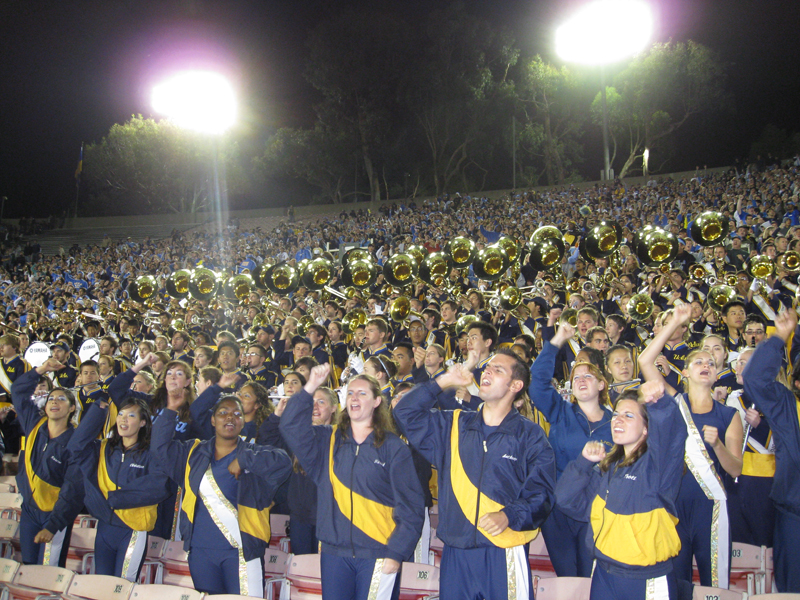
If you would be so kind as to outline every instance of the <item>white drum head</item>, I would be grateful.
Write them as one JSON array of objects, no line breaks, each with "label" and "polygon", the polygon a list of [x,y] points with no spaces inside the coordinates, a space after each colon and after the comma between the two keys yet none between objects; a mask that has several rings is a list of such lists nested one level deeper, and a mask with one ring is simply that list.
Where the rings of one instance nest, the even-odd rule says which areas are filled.
[{"label": "white drum head", "polygon": [[81,362],[92,360],[96,361],[100,354],[99,344],[97,340],[93,338],[88,338],[80,346],[78,354]]},{"label": "white drum head", "polygon": [[51,353],[49,345],[43,342],[34,342],[29,345],[24,354],[24,359],[34,368],[38,367],[44,364],[51,355]]}]

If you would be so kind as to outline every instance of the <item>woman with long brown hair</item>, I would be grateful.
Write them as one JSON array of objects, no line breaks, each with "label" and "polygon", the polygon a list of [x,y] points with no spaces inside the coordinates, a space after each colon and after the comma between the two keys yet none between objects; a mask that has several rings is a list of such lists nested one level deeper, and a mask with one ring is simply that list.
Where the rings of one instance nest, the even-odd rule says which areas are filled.
[{"label": "woman with long brown hair", "polygon": [[596,561],[592,582],[591,596],[593,600],[643,600],[647,598],[673,599],[677,597],[677,586],[672,563],[680,548],[680,539],[676,530],[676,500],[681,482],[686,429],[675,399],[665,395],[663,381],[650,381],[641,386],[641,402],[637,400],[638,391],[630,390],[620,394],[612,422],[613,447],[608,453],[600,442],[587,442],[580,457],[568,465],[556,488],[557,502],[563,511],[576,519],[590,522],[586,540]]},{"label": "woman with long brown hair", "polygon": [[[677,529],[681,539],[681,550],[674,561],[677,580],[692,581],[692,557],[696,560],[702,586],[728,588],[730,561],[730,537],[725,489],[720,478],[725,473],[735,478],[742,473],[743,428],[736,410],[716,401],[713,396],[713,388],[722,365],[717,365],[714,355],[707,350],[694,350],[686,356],[681,374],[686,393],[675,395],[687,426],[688,436],[685,444],[686,466],[676,506],[679,521]],[[691,305],[684,304],[675,308],[664,321],[663,327],[639,356],[640,371],[646,381],[665,381],[656,365],[656,361],[667,341],[678,331],[688,323],[691,317]],[[665,382],[668,394],[676,392]]]},{"label": "woman with long brown hair", "polygon": [[[544,343],[542,350],[531,368],[531,379],[529,394],[534,407],[542,413],[550,425],[549,440],[555,454],[557,473],[559,478],[570,462],[578,457],[588,441],[598,441],[611,447],[611,411],[608,407],[608,385],[604,375],[598,366],[589,362],[576,362],[572,367],[570,375],[571,387],[571,403],[565,402],[551,381],[559,348],[573,338],[575,329],[567,323],[562,323],[551,340]],[[570,576],[591,577],[592,557],[584,542],[588,524],[564,514],[556,503],[541,529],[557,576]]]},{"label": "woman with long brown hair", "polygon": [[311,424],[314,407],[313,395],[328,378],[331,366],[324,364],[313,368],[308,382],[288,402],[280,422],[280,431],[308,475],[317,484],[317,534],[321,542],[321,567],[324,598],[364,600],[368,597],[397,598],[399,591],[399,572],[401,563],[411,558],[422,529],[424,508],[424,498],[409,448],[395,433],[388,405],[382,397],[379,383],[371,375],[357,375],[348,382],[346,394],[346,411],[342,413],[337,426]]}]

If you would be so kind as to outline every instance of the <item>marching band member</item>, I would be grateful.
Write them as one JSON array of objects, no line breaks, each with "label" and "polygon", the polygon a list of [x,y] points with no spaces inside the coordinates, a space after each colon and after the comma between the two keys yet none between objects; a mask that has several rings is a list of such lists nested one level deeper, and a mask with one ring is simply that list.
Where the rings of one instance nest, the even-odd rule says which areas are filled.
[{"label": "marching band member", "polygon": [[20,470],[16,479],[19,492],[23,496],[22,513],[20,521],[20,539],[23,563],[65,566],[73,522],[83,505],[83,492],[79,470],[71,458],[67,446],[74,431],[71,421],[77,402],[71,391],[61,388],[54,389],[47,395],[43,417],[31,398],[41,376],[64,369],[65,365],[51,357],[42,365],[22,375],[11,388],[14,408],[25,435],[25,440],[20,455]]},{"label": "marching band member", "polygon": [[235,396],[225,396],[217,403],[211,420],[216,434],[211,440],[174,441],[177,413],[166,407],[154,423],[151,446],[153,455],[174,484],[184,486],[180,525],[185,550],[189,553],[189,567],[195,589],[208,594],[235,594],[263,597],[264,577],[262,560],[270,539],[269,510],[276,489],[290,474],[291,462],[285,452],[271,447],[248,444],[239,438],[244,422],[241,402]]},{"label": "marching band member", "polygon": [[[686,456],[687,468],[684,473],[677,504],[678,530],[681,540],[681,550],[674,562],[677,580],[692,582],[692,557],[696,559],[702,585],[728,588],[730,561],[730,536],[725,492],[720,476],[723,470],[734,478],[741,474],[742,464],[741,452],[743,435],[741,423],[735,410],[714,400],[712,390],[718,371],[715,359],[711,353],[700,349],[688,353],[682,373],[687,393],[675,396],[687,425]],[[655,360],[667,340],[688,323],[691,317],[691,306],[684,304],[674,309],[672,316],[638,358],[641,372],[646,381],[661,381],[663,377],[655,364]]]},{"label": "marching band member", "polygon": [[107,419],[108,404],[103,399],[91,404],[68,444],[68,450],[84,474],[85,504],[90,513],[98,520],[94,563],[95,573],[102,575],[112,575],[136,582],[146,554],[148,533],[156,526],[158,504],[168,497],[167,476],[155,467],[150,452],[151,415],[147,405],[142,399],[128,398],[120,407],[109,438],[97,439]]},{"label": "marching band member", "polygon": [[[575,335],[575,329],[567,323],[561,323],[552,339],[544,344],[542,351],[530,369],[531,379],[528,393],[535,408],[542,412],[550,426],[549,440],[554,452],[558,478],[572,460],[578,457],[588,441],[596,441],[611,446],[611,411],[608,407],[608,387],[604,376],[597,366],[588,362],[575,362],[570,375],[572,394],[572,403],[566,403],[551,381],[556,359],[562,346]],[[584,544],[588,524],[576,520],[562,512],[556,503],[547,521],[541,527],[555,571],[558,576],[591,577],[592,559],[590,549]]]},{"label": "marching band member", "polygon": [[754,351],[743,373],[744,393],[758,402],[758,409],[763,412],[775,436],[775,455],[776,471],[770,497],[775,504],[776,512],[774,535],[774,563],[775,583],[779,592],[800,593],[800,565],[796,560],[795,552],[800,545],[800,464],[800,427],[798,420],[800,403],[797,398],[800,387],[800,373],[796,366],[792,374],[792,387],[791,391],[777,381],[776,377],[781,367],[785,347],[796,326],[797,318],[794,310],[786,310],[775,318],[775,334]]},{"label": "marching band member", "polygon": [[334,427],[312,424],[313,394],[328,378],[330,365],[315,366],[308,383],[288,401],[280,422],[280,431],[308,475],[317,485],[317,534],[321,542],[321,567],[324,600],[383,598],[397,598],[399,594],[399,572],[402,562],[410,559],[420,535],[423,522],[424,502],[419,480],[416,476],[410,450],[392,431],[391,417],[376,380],[368,375],[357,375],[348,383],[346,412],[342,413],[339,424]]},{"label": "marching band member", "polygon": [[404,396],[394,408],[394,415],[410,443],[437,468],[440,512],[437,536],[445,543],[441,565],[440,597],[444,600],[459,598],[532,598],[532,583],[527,555],[527,543],[533,539],[550,511],[554,498],[555,458],[542,429],[512,408],[514,400],[526,390],[530,375],[527,366],[510,351],[503,348],[491,358],[481,377],[480,397],[484,403],[478,411],[432,411],[442,388],[465,385],[472,380],[472,371],[463,365],[456,365],[435,380],[418,385]]},{"label": "marching band member", "polygon": [[602,442],[588,441],[580,456],[568,465],[556,488],[557,501],[562,510],[576,519],[590,521],[586,540],[597,563],[592,578],[591,599],[596,600],[619,600],[674,599],[678,597],[672,561],[679,551],[681,542],[676,530],[676,500],[681,482],[686,427],[674,398],[664,395],[664,381],[652,381],[643,385],[640,391],[643,403],[637,402],[635,391],[624,392],[615,408],[612,426],[614,446],[607,452]]}]

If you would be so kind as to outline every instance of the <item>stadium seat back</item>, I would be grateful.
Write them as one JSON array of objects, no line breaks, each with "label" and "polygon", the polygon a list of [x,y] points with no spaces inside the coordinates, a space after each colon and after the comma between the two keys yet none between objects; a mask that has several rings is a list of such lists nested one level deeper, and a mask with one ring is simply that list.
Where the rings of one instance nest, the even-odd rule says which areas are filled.
[{"label": "stadium seat back", "polygon": [[131,600],[203,600],[204,593],[194,590],[170,585],[152,584],[150,585],[136,585],[131,596]]},{"label": "stadium seat back", "polygon": [[63,595],[69,587],[74,576],[73,572],[67,569],[58,567],[37,565],[20,565],[13,580],[7,586],[10,600],[31,600],[41,595]]},{"label": "stadium seat back", "polygon": [[591,578],[571,577],[555,577],[539,579],[536,586],[535,595],[536,600],[561,600],[565,599],[576,600],[589,600],[590,594],[591,582]]},{"label": "stadium seat back", "polygon": [[73,579],[66,594],[63,595],[64,600],[128,600],[134,587],[134,583],[122,578],[104,575],[85,575],[77,574]]},{"label": "stadium seat back", "polygon": [[439,568],[431,565],[416,563],[404,562],[402,566],[400,586],[400,600],[420,600],[427,597],[438,595],[439,587]]}]

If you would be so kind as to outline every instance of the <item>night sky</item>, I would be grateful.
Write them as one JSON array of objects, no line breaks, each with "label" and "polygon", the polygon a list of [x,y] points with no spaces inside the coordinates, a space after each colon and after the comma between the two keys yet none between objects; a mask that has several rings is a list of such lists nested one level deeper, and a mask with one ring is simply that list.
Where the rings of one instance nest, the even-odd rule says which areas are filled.
[{"label": "night sky", "polygon": [[[413,25],[426,11],[448,4],[437,0],[390,0],[322,2],[317,0],[222,0],[75,0],[71,1],[5,0],[0,4],[0,195],[8,196],[4,217],[44,216],[74,202],[76,168],[81,142],[98,141],[115,122],[123,123],[135,112],[150,117],[149,90],[161,76],[178,67],[219,68],[233,80],[239,91],[241,131],[253,144],[260,144],[274,127],[307,125],[312,122],[315,93],[302,77],[306,35],[316,24],[348,6],[376,6],[396,11]],[[693,39],[717,51],[729,66],[730,89],[735,95],[736,114],[717,117],[724,133],[706,136],[702,128],[682,135],[694,134],[678,168],[693,168],[693,163],[719,167],[744,154],[768,122],[790,131],[800,131],[800,6],[792,1],[651,0],[658,19],[656,41]],[[552,31],[579,2],[551,0],[466,0],[465,9],[512,31],[524,56],[538,52],[553,60]],[[599,130],[588,125],[585,174],[600,172]]]}]

